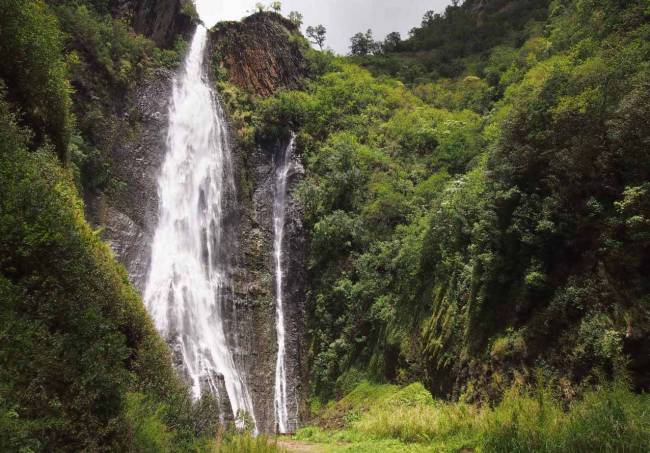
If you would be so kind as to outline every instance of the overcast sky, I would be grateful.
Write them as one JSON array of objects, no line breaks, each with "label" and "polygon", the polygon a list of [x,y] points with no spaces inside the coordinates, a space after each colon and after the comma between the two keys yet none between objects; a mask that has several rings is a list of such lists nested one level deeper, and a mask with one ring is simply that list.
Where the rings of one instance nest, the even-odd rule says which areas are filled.
[{"label": "overcast sky", "polygon": [[[442,12],[450,0],[282,0],[283,14],[287,15],[291,11],[298,11],[304,14],[304,26],[323,24],[328,30],[327,46],[339,53],[348,53],[349,38],[357,32],[372,28],[376,39],[382,39],[388,32],[399,31],[405,38],[410,29],[420,24],[422,17],[427,10]],[[258,0],[195,0],[199,14],[206,24],[210,26],[221,20],[239,20],[253,9]],[[269,4],[271,0],[265,0],[262,4]]]}]

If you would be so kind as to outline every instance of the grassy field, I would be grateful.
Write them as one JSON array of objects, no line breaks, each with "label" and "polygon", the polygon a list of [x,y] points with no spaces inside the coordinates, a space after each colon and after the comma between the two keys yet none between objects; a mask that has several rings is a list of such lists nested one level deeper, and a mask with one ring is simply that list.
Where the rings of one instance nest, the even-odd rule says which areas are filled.
[{"label": "grassy field", "polygon": [[650,398],[646,395],[634,394],[621,385],[604,386],[586,394],[581,400],[569,404],[560,402],[549,389],[512,389],[505,394],[501,403],[491,408],[459,403],[449,403],[434,400],[426,389],[416,383],[403,388],[389,385],[379,385],[363,382],[344,398],[319,411],[313,425],[302,429],[294,436],[294,440],[304,442],[305,451],[338,452],[453,452],[472,451],[495,452],[650,452]]}]

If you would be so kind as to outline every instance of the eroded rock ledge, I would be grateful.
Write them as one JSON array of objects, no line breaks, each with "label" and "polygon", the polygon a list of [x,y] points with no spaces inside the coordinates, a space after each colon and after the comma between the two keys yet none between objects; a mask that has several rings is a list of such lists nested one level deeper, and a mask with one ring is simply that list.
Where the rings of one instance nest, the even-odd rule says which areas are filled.
[{"label": "eroded rock ledge", "polygon": [[213,61],[226,71],[230,81],[247,92],[261,96],[269,96],[279,88],[297,88],[301,86],[301,79],[307,71],[307,62],[302,53],[303,40],[295,24],[278,14],[270,12],[262,12],[250,16],[239,22],[223,22],[216,25],[210,32],[210,38]]}]

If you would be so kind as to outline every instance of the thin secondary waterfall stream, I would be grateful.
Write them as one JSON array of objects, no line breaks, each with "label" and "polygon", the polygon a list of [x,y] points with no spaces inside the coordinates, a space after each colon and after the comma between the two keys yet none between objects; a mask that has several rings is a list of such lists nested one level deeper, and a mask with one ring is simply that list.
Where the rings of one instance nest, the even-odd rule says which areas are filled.
[{"label": "thin secondary waterfall stream", "polygon": [[291,157],[295,147],[295,135],[292,135],[290,142],[279,154],[275,166],[274,204],[273,211],[274,241],[275,286],[276,306],[276,326],[278,349],[276,362],[274,404],[277,430],[281,433],[287,433],[294,429],[294,420],[290,420],[288,408],[288,390],[286,366],[286,329],[283,290],[284,269],[283,262],[283,250],[286,204],[287,186],[288,175],[291,167]]},{"label": "thin secondary waterfall stream", "polygon": [[144,297],[146,305],[158,328],[181,356],[186,374],[191,382],[194,397],[199,398],[202,392],[209,391],[222,400],[224,386],[234,415],[247,412],[255,424],[255,415],[251,398],[245,379],[237,368],[224,329],[224,290],[228,289],[227,263],[222,242],[222,233],[225,195],[234,187],[225,119],[217,98],[209,84],[204,62],[207,32],[203,26],[198,26],[182,71],[175,79],[169,117],[168,148],[159,179],[159,223],[153,239],[150,271]]}]

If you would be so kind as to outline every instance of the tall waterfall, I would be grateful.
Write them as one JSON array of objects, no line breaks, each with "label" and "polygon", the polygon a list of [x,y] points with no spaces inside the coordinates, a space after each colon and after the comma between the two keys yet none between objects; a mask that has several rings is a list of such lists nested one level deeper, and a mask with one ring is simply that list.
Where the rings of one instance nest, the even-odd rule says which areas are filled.
[{"label": "tall waterfall", "polygon": [[289,144],[280,152],[275,164],[274,206],[273,211],[274,241],[275,281],[276,309],[276,325],[278,349],[276,363],[274,405],[277,429],[281,433],[287,433],[295,428],[295,420],[290,419],[288,407],[288,389],[286,367],[286,333],[283,290],[284,269],[283,264],[283,249],[286,203],[287,180],[291,165],[291,157],[295,147],[295,135],[292,134]]},{"label": "tall waterfall", "polygon": [[224,386],[234,414],[247,411],[255,423],[252,401],[245,381],[236,366],[224,332],[223,313],[223,295],[229,284],[227,262],[222,241],[222,221],[226,194],[234,188],[225,120],[217,98],[208,83],[204,61],[207,31],[203,26],[198,26],[182,71],[174,80],[173,95],[169,116],[168,148],[158,183],[160,204],[159,221],[153,240],[150,273],[144,296],[146,305],[161,333],[171,342],[182,357],[184,368],[191,381],[194,396],[198,398],[203,391],[210,391],[219,398]]}]

